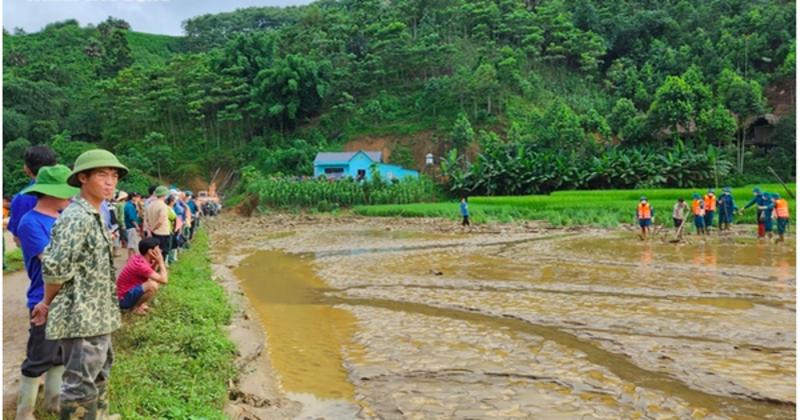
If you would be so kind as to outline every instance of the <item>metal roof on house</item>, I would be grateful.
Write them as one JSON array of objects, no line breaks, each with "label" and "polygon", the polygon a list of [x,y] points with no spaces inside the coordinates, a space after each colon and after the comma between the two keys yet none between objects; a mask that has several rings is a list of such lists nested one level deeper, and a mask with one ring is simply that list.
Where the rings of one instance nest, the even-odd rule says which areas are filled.
[{"label": "metal roof on house", "polygon": [[371,152],[365,151],[357,151],[355,152],[322,152],[317,154],[314,160],[314,164],[343,164],[347,163],[358,153],[362,152],[368,156],[372,161],[380,163],[382,160],[382,152],[378,151]]}]

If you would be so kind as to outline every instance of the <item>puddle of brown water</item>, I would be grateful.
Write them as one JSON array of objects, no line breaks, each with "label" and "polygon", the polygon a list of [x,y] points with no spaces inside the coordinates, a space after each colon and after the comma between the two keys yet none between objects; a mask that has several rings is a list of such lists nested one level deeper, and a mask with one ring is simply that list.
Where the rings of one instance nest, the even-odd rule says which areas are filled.
[{"label": "puddle of brown water", "polygon": [[278,251],[259,251],[243,260],[235,272],[260,317],[268,336],[268,347],[273,366],[279,373],[283,388],[288,392],[312,394],[319,398],[351,400],[353,396],[353,386],[347,379],[347,373],[343,366],[341,348],[349,343],[355,327],[355,318],[347,311],[335,308],[318,300],[319,290],[325,288],[324,282],[316,276],[310,264],[310,258],[288,254]]},{"label": "puddle of brown water", "polygon": [[764,241],[742,244],[715,238],[710,239],[707,243],[699,242],[683,244],[675,244],[652,241],[644,243],[633,240],[626,236],[588,238],[564,242],[563,249],[582,256],[594,258],[599,257],[636,262],[647,264],[665,262],[687,264],[711,268],[737,265],[792,269],[796,266],[796,251],[793,243],[776,244]]}]

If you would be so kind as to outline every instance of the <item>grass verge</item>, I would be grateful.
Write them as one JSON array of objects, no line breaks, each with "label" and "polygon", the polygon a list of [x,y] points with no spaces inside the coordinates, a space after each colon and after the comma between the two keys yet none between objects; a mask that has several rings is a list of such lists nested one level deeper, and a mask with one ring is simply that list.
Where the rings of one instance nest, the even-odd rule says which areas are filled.
[{"label": "grass verge", "polygon": [[235,375],[234,360],[235,348],[223,328],[231,321],[232,310],[224,291],[213,279],[208,252],[208,238],[204,231],[199,231],[190,250],[181,253],[179,261],[170,268],[168,285],[160,290],[150,314],[144,317],[125,315],[123,327],[112,335],[116,358],[111,376],[110,395],[111,412],[121,414],[124,419],[172,418],[177,419],[225,419],[222,411],[227,399],[228,382]]},{"label": "grass verge", "polygon": [[9,273],[17,271],[24,269],[24,264],[22,252],[20,248],[15,248],[13,251],[4,252],[3,264],[4,262],[3,271],[5,273]]},{"label": "grass verge", "polygon": [[[584,225],[604,227],[614,227],[621,223],[633,223],[636,206],[641,195],[646,195],[655,210],[656,224],[671,223],[672,208],[678,198],[682,197],[690,204],[692,192],[705,193],[706,189],[643,189],[632,190],[560,191],[550,195],[471,197],[469,206],[471,217],[477,223],[490,221],[501,222],[512,222],[516,220],[544,220],[556,226]],[[354,213],[365,216],[388,217],[442,217],[454,220],[460,219],[458,202],[424,203],[397,205],[375,205],[354,207]],[[736,204],[741,208],[752,198],[752,186],[732,189]],[[752,206],[745,215],[736,217],[736,223],[755,223],[755,210]],[[788,198],[783,188],[777,184],[761,185],[763,190],[781,193],[781,197]],[[795,200],[790,199],[789,204],[792,211],[795,207]],[[789,187],[794,194],[797,188],[792,183]]]}]

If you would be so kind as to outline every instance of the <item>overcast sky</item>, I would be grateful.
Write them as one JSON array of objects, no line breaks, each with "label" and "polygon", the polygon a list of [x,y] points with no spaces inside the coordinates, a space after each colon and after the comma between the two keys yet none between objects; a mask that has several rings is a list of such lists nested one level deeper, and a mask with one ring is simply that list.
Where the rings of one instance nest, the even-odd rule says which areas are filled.
[{"label": "overcast sky", "polygon": [[92,23],[96,24],[111,16],[124,19],[129,23],[134,31],[160,34],[183,35],[181,24],[186,19],[204,14],[223,12],[251,6],[281,6],[307,4],[312,0],[3,0],[3,27],[10,31],[17,26],[28,32],[37,32],[49,23],[69,19],[76,19],[83,26]]}]

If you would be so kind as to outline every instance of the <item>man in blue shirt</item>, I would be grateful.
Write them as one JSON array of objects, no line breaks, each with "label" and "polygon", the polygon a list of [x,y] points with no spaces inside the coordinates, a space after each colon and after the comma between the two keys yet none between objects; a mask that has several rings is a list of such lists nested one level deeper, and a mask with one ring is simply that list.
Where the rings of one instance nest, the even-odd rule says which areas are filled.
[{"label": "man in blue shirt", "polygon": [[[30,195],[38,199],[35,206],[21,218],[17,228],[25,266],[30,282],[27,294],[27,305],[29,312],[44,298],[41,255],[50,241],[52,228],[62,210],[69,206],[69,199],[77,194],[79,189],[68,186],[66,182],[72,170],[63,165],[44,166],[39,170],[36,183],[23,190],[21,194]],[[45,373],[45,389],[44,404],[46,410],[58,411],[61,379],[64,369],[58,340],[46,340],[45,335],[46,324],[37,326],[31,323],[25,358],[21,366],[22,376],[17,408],[17,418],[32,418],[39,387],[39,377]]]},{"label": "man in blue shirt", "polygon": [[468,206],[467,199],[467,197],[462,197],[462,199],[460,203],[460,212],[463,219],[462,222],[462,228],[468,226],[470,226]]},{"label": "man in blue shirt", "polygon": [[128,259],[137,254],[142,232],[142,221],[137,211],[136,204],[141,198],[140,194],[133,192],[128,196],[123,210],[124,218],[124,223],[127,234],[127,239]]},{"label": "man in blue shirt", "polygon": [[196,203],[191,191],[187,191],[185,192],[187,199],[187,205],[191,213],[192,217],[192,222],[189,233],[189,239],[192,239],[196,228],[199,226],[199,209]]},{"label": "man in blue shirt", "polygon": [[720,230],[729,230],[730,226],[733,222],[733,215],[738,209],[732,196],[730,187],[725,187],[722,194],[717,201],[719,217],[719,226]]},{"label": "man in blue shirt", "polygon": [[[55,152],[47,146],[31,146],[25,150],[23,171],[32,179],[26,188],[32,186],[36,179],[38,172],[42,167],[56,165],[57,159]],[[14,237],[14,241],[19,245],[19,241],[18,226],[23,216],[35,206],[37,202],[36,196],[32,195],[19,193],[14,196],[11,201],[8,229]]]},{"label": "man in blue shirt", "polygon": [[[767,223],[766,218],[767,214],[767,210],[769,210],[769,217],[771,217],[771,200],[768,193],[762,192],[758,186],[753,189],[754,198],[749,201],[740,212],[741,213],[756,204],[756,218],[758,225],[758,238],[764,238],[767,231]],[[771,219],[769,225],[771,232]]]}]

